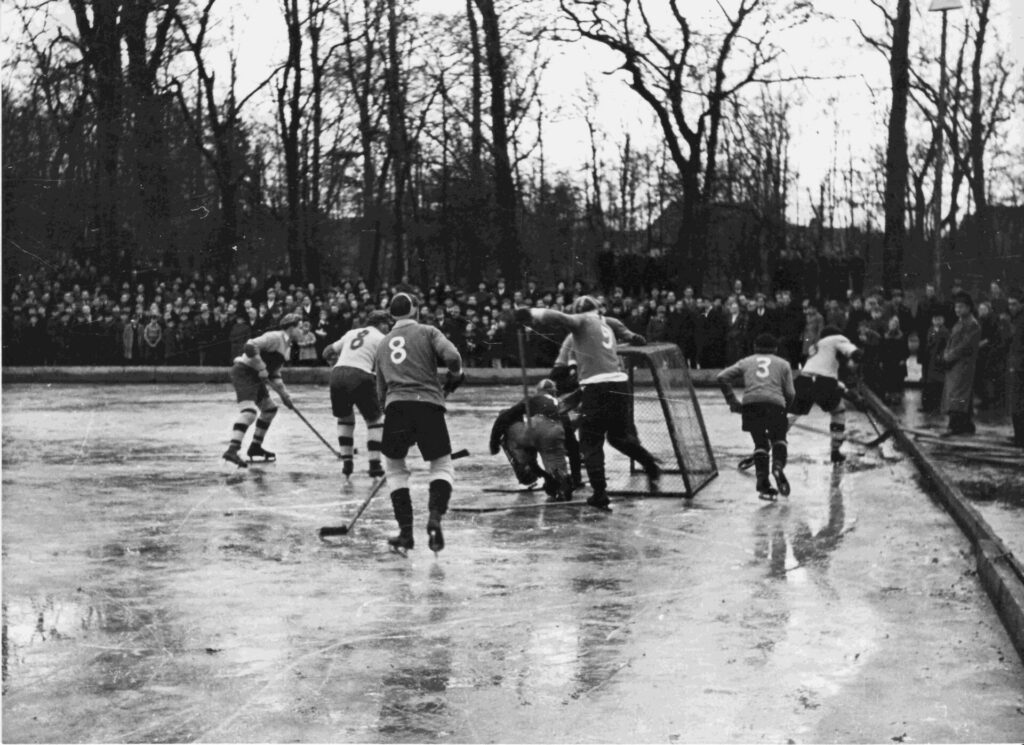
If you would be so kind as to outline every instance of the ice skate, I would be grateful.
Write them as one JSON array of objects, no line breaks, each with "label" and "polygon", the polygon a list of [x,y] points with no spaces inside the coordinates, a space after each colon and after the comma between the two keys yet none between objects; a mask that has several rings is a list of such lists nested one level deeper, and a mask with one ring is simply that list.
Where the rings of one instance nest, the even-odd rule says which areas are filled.
[{"label": "ice skate", "polygon": [[398,535],[387,539],[390,550],[407,558],[407,552],[414,547],[414,540],[411,528],[402,528]]},{"label": "ice skate", "polygon": [[432,512],[428,520],[426,528],[428,535],[428,547],[436,554],[444,548],[445,544],[441,524],[441,516]]},{"label": "ice skate", "polygon": [[223,459],[235,465],[240,468],[247,468],[248,464],[240,457],[237,449],[229,448],[222,456]]},{"label": "ice skate", "polygon": [[352,459],[344,459],[343,464],[343,474],[347,479],[352,475],[354,468]]},{"label": "ice skate", "polygon": [[276,461],[276,454],[263,448],[261,443],[252,443],[247,450],[247,455],[250,461],[250,462],[258,460],[265,462],[272,462]]},{"label": "ice skate", "polygon": [[610,501],[606,494],[602,492],[596,492],[586,500],[587,504],[590,506],[605,512],[611,512]]},{"label": "ice skate", "polygon": [[833,464],[840,464],[846,462],[846,457],[841,451],[837,449],[832,449],[830,457],[830,462]]},{"label": "ice skate", "polygon": [[649,466],[645,471],[648,481],[648,489],[651,494],[658,494],[660,491],[660,485],[661,471],[660,467],[656,461],[652,460]]},{"label": "ice skate", "polygon": [[737,465],[739,470],[746,471],[753,467],[755,463],[755,459],[753,455],[750,455],[743,458],[739,461]]},{"label": "ice skate", "polygon": [[381,478],[385,476],[385,472],[380,461],[370,461],[369,474],[370,478]]},{"label": "ice skate", "polygon": [[778,493],[785,497],[789,496],[791,491],[789,483],[782,468],[775,468],[773,471],[773,475],[778,491]]},{"label": "ice skate", "polygon": [[778,492],[772,487],[767,475],[765,475],[758,478],[757,484],[758,498],[767,501],[776,501],[776,496]]}]

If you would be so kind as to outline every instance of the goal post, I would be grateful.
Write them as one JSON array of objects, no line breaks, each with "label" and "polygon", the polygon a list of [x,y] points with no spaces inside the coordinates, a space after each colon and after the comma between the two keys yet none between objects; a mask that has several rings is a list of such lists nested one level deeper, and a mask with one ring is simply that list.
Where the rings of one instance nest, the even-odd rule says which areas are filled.
[{"label": "goal post", "polygon": [[[685,358],[676,344],[658,343],[638,347],[622,346],[617,350],[628,377],[633,418],[641,443],[660,461],[662,469],[660,495],[691,498],[719,474],[717,468],[698,400]],[[628,477],[617,479],[613,470],[608,468],[609,494],[623,496],[650,495],[640,465],[630,460]]]}]

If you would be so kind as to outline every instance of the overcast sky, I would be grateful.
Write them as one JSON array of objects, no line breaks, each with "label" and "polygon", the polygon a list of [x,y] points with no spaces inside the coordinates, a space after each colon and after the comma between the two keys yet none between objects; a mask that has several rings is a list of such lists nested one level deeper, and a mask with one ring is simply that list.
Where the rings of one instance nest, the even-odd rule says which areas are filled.
[{"label": "overcast sky", "polygon": [[[816,0],[816,9],[836,16],[836,21],[816,22],[784,37],[790,68],[810,70],[820,77],[836,76],[834,80],[805,82],[793,91],[799,102],[792,118],[795,133],[791,156],[800,177],[792,218],[804,221],[810,217],[809,193],[816,193],[835,156],[843,168],[852,158],[855,164],[867,163],[873,147],[884,141],[885,112],[888,101],[888,70],[883,55],[865,48],[850,18],[855,18],[870,31],[881,32],[881,13],[866,0]],[[600,82],[600,120],[614,142],[621,141],[621,132],[630,131],[635,140],[654,142],[659,134],[643,102],[619,78],[601,74],[617,67],[617,57],[593,45],[573,45],[555,53],[545,80],[547,100],[564,102],[584,88],[588,75]],[[276,0],[234,0],[237,37],[246,40],[241,56],[250,73],[258,77],[269,60],[284,56],[283,28]],[[558,120],[545,124],[546,156],[553,169],[577,171],[590,155],[587,133],[583,120],[565,111]],[[993,0],[994,10],[1000,20],[992,25],[1012,47],[1020,63],[1024,46],[1024,0]],[[913,21],[912,33],[938,48],[940,13],[925,13]],[[427,12],[464,13],[465,0],[421,0],[420,5]],[[952,11],[949,16],[951,28],[964,20],[963,12]],[[926,10],[931,0],[919,0],[920,9]],[[688,0],[687,9],[704,0]],[[1016,138],[1024,139],[1019,124]]]}]

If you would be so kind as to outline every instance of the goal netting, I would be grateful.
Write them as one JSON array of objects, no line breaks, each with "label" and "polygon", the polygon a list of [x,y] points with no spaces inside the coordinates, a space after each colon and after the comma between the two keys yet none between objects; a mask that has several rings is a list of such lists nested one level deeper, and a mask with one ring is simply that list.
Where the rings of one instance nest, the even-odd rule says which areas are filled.
[{"label": "goal netting", "polygon": [[[661,495],[692,497],[718,474],[696,392],[693,386],[686,360],[676,344],[652,344],[641,347],[619,347],[618,352],[629,378],[634,422],[642,443],[662,464]],[[630,460],[628,469],[615,467],[615,453],[609,452],[606,466],[609,482],[608,494],[624,496],[647,495],[647,481],[638,464]]]}]

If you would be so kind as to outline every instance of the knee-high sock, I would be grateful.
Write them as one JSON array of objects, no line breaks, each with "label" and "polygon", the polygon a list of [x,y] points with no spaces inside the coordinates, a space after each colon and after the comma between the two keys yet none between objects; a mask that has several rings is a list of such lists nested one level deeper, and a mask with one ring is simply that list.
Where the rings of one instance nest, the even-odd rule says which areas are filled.
[{"label": "knee-high sock", "polygon": [[241,410],[233,426],[231,438],[230,437],[229,449],[236,450],[240,449],[242,441],[247,430],[257,418],[257,410],[253,408],[246,408]]},{"label": "knee-high sock", "polygon": [[375,420],[367,422],[368,438],[367,443],[368,457],[370,462],[379,462],[381,459],[381,443],[383,427],[383,417],[379,417]]},{"label": "knee-high sock", "polygon": [[390,495],[392,503],[394,515],[402,533],[411,533],[413,524],[413,509],[409,489],[404,487],[393,490]]},{"label": "knee-high sock", "polygon": [[261,444],[272,421],[277,413],[277,408],[266,410],[261,412],[256,422],[253,438],[253,443],[257,444]]},{"label": "knee-high sock", "polygon": [[838,451],[841,447],[845,439],[845,409],[841,407],[830,413],[830,430],[831,450]]},{"label": "knee-high sock", "polygon": [[337,424],[337,434],[339,446],[339,450],[343,460],[351,461],[353,457],[354,428],[355,424],[354,418],[348,418],[342,419],[340,418],[336,420]]},{"label": "knee-high sock", "polygon": [[786,440],[778,440],[772,443],[772,465],[773,469],[784,469],[787,463],[788,447]]}]

